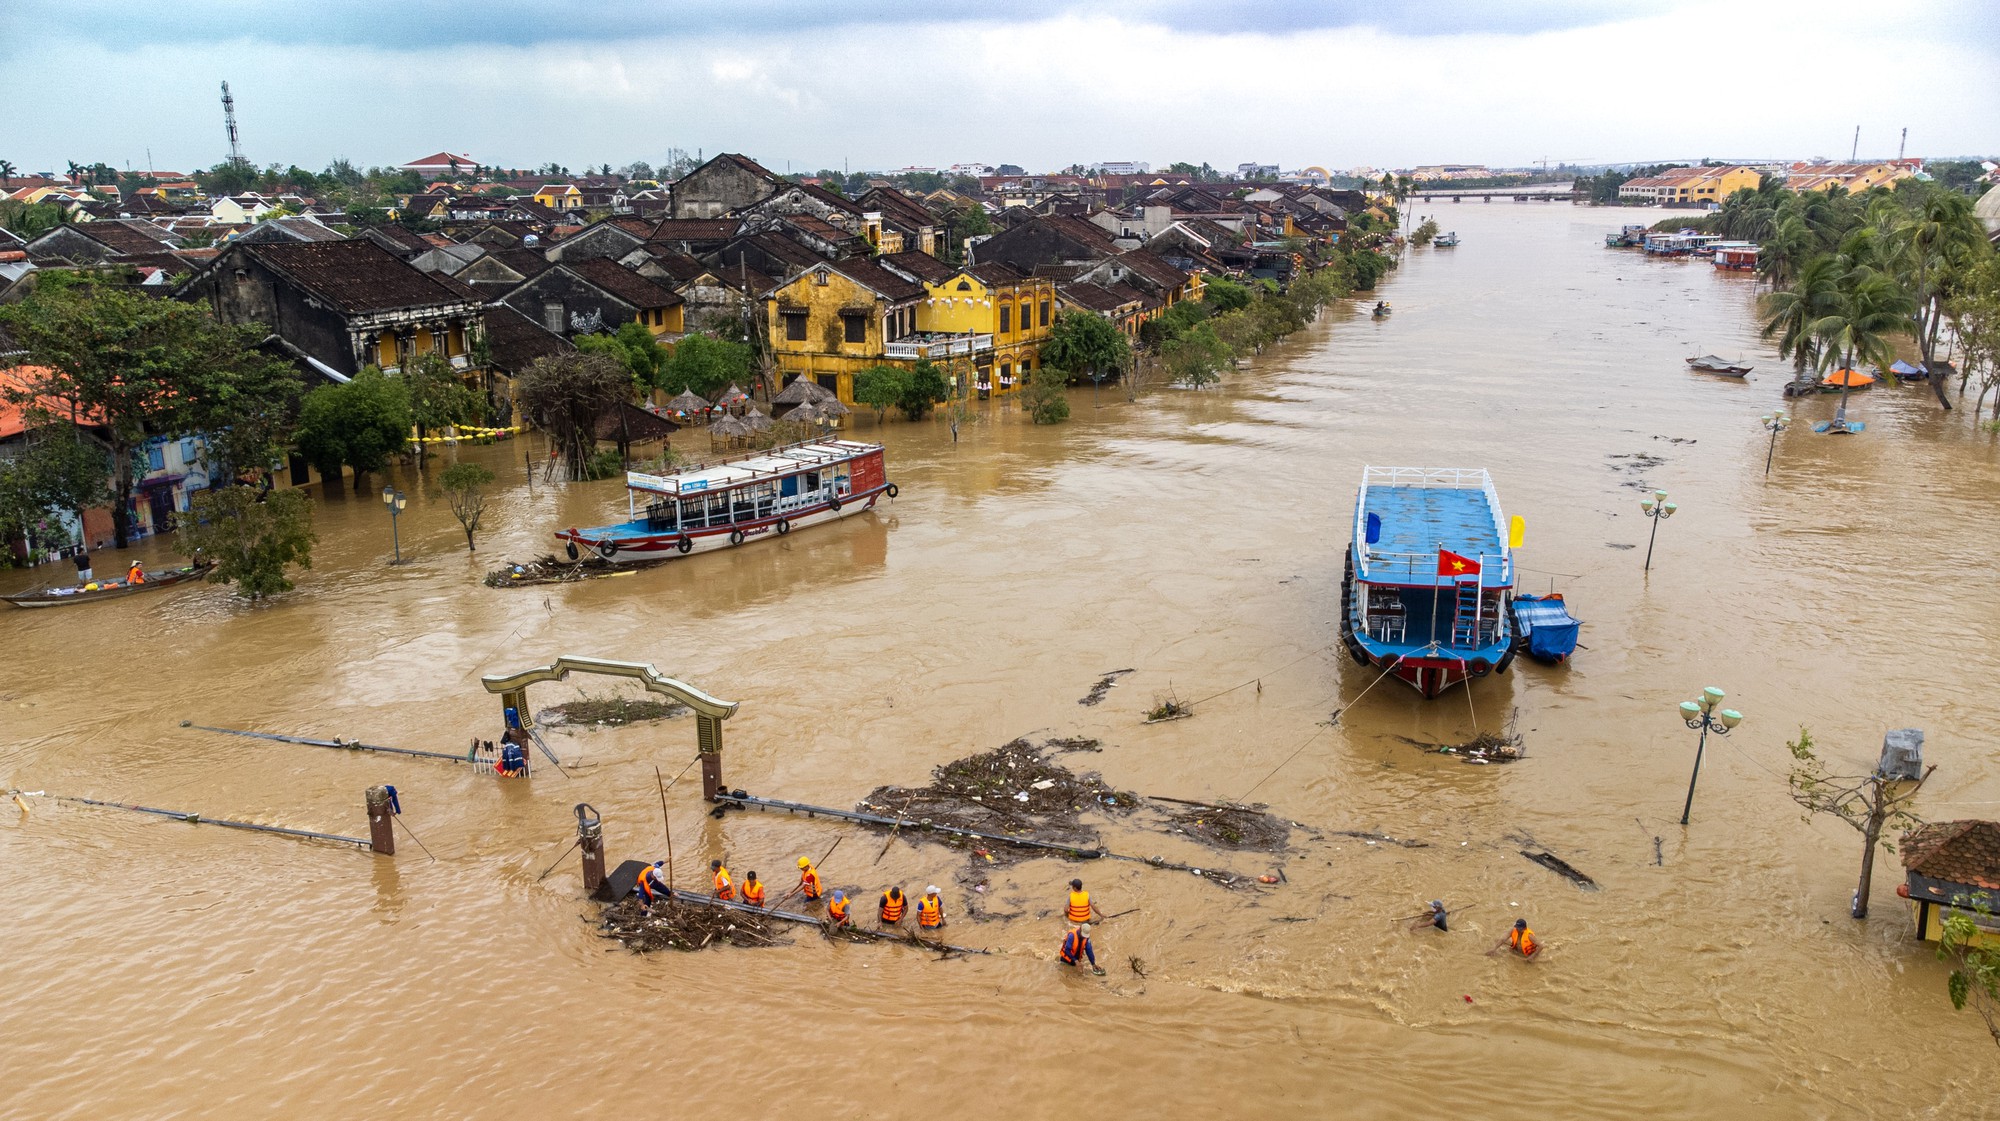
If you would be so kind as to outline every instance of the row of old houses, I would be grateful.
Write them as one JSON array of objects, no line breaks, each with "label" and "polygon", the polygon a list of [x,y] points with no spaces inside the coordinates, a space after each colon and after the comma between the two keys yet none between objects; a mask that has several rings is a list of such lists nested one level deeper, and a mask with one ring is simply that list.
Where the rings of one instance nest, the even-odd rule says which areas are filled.
[{"label": "row of old houses", "polygon": [[[517,200],[498,213],[474,213],[447,190],[432,190],[405,203],[423,210],[425,234],[402,224],[350,228],[330,213],[269,214],[217,240],[190,235],[186,217],[92,216],[24,240],[0,233],[0,300],[44,269],[108,269],[150,293],[204,304],[223,322],[260,324],[266,348],[297,363],[310,381],[343,382],[370,364],[394,374],[414,357],[435,353],[488,391],[496,424],[511,420],[510,379],[537,359],[572,349],[575,338],[638,323],[669,348],[691,331],[747,338],[757,343],[766,394],[806,377],[853,405],[855,376],[872,366],[937,363],[962,393],[987,397],[1013,393],[1036,371],[1057,316],[1068,310],[1102,317],[1129,335],[1218,276],[1287,278],[1302,240],[1334,241],[1361,196],[1292,185],[1139,184],[1115,207],[1059,191],[1032,202],[943,191],[921,196],[881,185],[855,198],[774,174],[746,156],[724,153],[676,181],[657,216],[595,211],[534,199]],[[178,449],[163,449],[161,472],[134,524],[164,526],[205,481]],[[309,467],[297,460],[279,481],[297,486],[314,481]]]}]

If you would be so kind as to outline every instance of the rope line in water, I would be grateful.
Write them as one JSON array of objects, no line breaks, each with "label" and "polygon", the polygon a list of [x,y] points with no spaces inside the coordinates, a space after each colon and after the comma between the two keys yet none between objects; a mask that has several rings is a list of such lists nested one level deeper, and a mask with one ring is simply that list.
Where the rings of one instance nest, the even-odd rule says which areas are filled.
[{"label": "rope line in water", "polygon": [[[1333,718],[1312,734],[1270,772],[1234,800],[1239,803],[1243,802],[1249,795],[1273,777],[1337,722],[1340,715],[1355,704],[1393,671],[1397,664],[1407,656],[1399,654],[1381,674],[1358,694],[1353,701],[1336,712]],[[1435,648],[1434,643],[1425,650]]]},{"label": "rope line in water", "polygon": [[1332,644],[1314,649],[1303,655],[1272,670],[1260,674],[1237,685],[1200,699],[1188,702],[1190,708],[1259,682],[1265,676],[1272,676],[1304,661],[1323,654],[1332,649]]}]

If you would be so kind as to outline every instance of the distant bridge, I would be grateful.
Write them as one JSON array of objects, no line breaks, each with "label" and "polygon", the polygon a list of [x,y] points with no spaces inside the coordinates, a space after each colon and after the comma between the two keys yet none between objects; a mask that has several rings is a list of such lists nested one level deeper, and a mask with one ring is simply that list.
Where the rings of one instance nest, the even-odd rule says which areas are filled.
[{"label": "distant bridge", "polygon": [[1410,197],[1419,200],[1436,200],[1447,199],[1459,201],[1469,198],[1477,198],[1489,201],[1494,198],[1540,201],[1552,201],[1569,198],[1574,193],[1570,183],[1536,183],[1509,187],[1490,187],[1457,189],[1443,188],[1416,188]]}]

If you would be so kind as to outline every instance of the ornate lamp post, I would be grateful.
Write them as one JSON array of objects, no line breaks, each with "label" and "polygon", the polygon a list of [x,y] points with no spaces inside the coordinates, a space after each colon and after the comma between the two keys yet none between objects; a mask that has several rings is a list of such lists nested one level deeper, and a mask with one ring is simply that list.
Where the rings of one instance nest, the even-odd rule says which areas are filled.
[{"label": "ornate lamp post", "polygon": [[1677,504],[1666,501],[1667,493],[1663,490],[1655,490],[1651,496],[1641,499],[1640,504],[1644,515],[1653,521],[1645,563],[1644,570],[1649,572],[1659,521],[1671,517],[1677,509]]},{"label": "ornate lamp post", "polygon": [[401,564],[398,518],[401,511],[407,507],[407,499],[403,493],[391,487],[385,486],[382,492],[382,499],[392,517],[392,539],[395,549],[395,558],[393,564]]},{"label": "ornate lamp post", "polygon": [[1770,472],[1775,449],[1775,441],[1776,435],[1787,427],[1791,418],[1782,409],[1772,414],[1766,414],[1761,417],[1761,424],[1771,432],[1770,442],[1767,453],[1766,476]]},{"label": "ornate lamp post", "polygon": [[1715,710],[1726,694],[1722,690],[1712,686],[1704,689],[1700,700],[1683,702],[1677,707],[1688,728],[1699,730],[1698,748],[1682,818],[1680,823],[1684,826],[1689,823],[1693,796],[1707,736],[1711,731],[1718,735],[1726,735],[1743,721],[1742,713],[1732,709]]}]

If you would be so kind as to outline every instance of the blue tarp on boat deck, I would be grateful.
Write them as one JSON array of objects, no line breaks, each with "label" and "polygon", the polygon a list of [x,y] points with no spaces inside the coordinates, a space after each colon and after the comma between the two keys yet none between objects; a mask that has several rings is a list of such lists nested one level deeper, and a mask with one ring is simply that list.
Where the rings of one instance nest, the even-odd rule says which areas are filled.
[{"label": "blue tarp on boat deck", "polygon": [[1581,623],[1570,615],[1562,599],[1520,595],[1513,600],[1513,609],[1517,626],[1526,641],[1529,654],[1538,660],[1546,662],[1558,662],[1568,657],[1576,649]]}]

